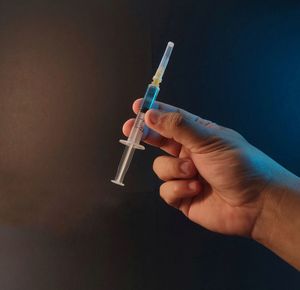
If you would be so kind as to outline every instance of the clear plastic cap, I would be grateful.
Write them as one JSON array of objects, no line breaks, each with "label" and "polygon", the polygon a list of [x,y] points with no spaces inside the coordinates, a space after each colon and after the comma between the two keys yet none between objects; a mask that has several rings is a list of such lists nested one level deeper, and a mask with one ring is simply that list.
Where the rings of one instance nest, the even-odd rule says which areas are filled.
[{"label": "clear plastic cap", "polygon": [[153,81],[157,84],[161,83],[164,73],[169,61],[174,45],[174,43],[172,42],[168,42],[168,43],[163,56],[160,63],[158,68],[154,76],[153,77]]}]

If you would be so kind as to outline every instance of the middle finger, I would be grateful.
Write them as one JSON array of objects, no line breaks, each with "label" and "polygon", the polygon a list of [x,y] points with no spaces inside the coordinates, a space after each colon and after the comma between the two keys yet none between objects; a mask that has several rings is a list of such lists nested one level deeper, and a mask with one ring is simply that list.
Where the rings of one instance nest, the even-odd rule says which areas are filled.
[{"label": "middle finger", "polygon": [[153,169],[156,174],[161,180],[166,181],[172,180],[175,179],[183,179],[192,178],[196,176],[197,174],[197,170],[193,162],[189,159],[175,158],[176,157],[166,156],[160,156],[155,159],[153,165]]}]

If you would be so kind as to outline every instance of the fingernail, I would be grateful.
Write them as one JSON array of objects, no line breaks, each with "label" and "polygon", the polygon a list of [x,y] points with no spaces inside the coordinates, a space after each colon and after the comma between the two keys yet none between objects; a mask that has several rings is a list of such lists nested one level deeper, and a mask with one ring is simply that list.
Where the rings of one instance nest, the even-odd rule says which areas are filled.
[{"label": "fingernail", "polygon": [[153,109],[150,113],[149,119],[150,117],[150,121],[152,124],[156,124],[158,122],[159,116],[159,112],[154,110]]},{"label": "fingernail", "polygon": [[185,161],[180,165],[180,169],[181,171],[184,175],[188,175],[191,171],[191,165],[189,161]]},{"label": "fingernail", "polygon": [[190,190],[194,191],[198,190],[198,181],[191,181],[188,186]]}]

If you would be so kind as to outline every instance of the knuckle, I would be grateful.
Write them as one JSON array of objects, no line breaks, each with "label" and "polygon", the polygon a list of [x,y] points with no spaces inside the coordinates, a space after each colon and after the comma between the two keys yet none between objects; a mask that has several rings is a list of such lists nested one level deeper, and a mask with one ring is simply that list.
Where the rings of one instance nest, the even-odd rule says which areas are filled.
[{"label": "knuckle", "polygon": [[175,184],[174,182],[173,188],[174,189],[172,189],[175,195],[176,195],[181,192],[181,187],[179,183],[177,181]]},{"label": "knuckle", "polygon": [[177,112],[172,112],[168,114],[168,121],[167,126],[170,128],[176,128],[182,126],[184,119],[183,115],[181,113]]}]

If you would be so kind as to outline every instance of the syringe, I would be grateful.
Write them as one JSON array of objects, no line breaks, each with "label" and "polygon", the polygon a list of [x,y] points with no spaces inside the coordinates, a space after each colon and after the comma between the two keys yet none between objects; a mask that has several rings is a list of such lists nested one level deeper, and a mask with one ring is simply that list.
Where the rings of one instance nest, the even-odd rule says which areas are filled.
[{"label": "syringe", "polygon": [[174,46],[174,42],[168,42],[167,46],[158,68],[155,74],[152,79],[152,83],[148,85],[148,87],[144,96],[141,107],[138,113],[133,126],[131,130],[130,134],[127,140],[120,140],[120,143],[124,144],[126,147],[121,158],[115,178],[112,182],[119,185],[124,186],[123,181],[132,159],[134,154],[135,149],[145,150],[145,147],[140,144],[143,134],[145,124],[144,119],[145,113],[150,109],[151,109],[156,99],[160,89],[159,86],[162,81],[162,78],[168,63]]}]

